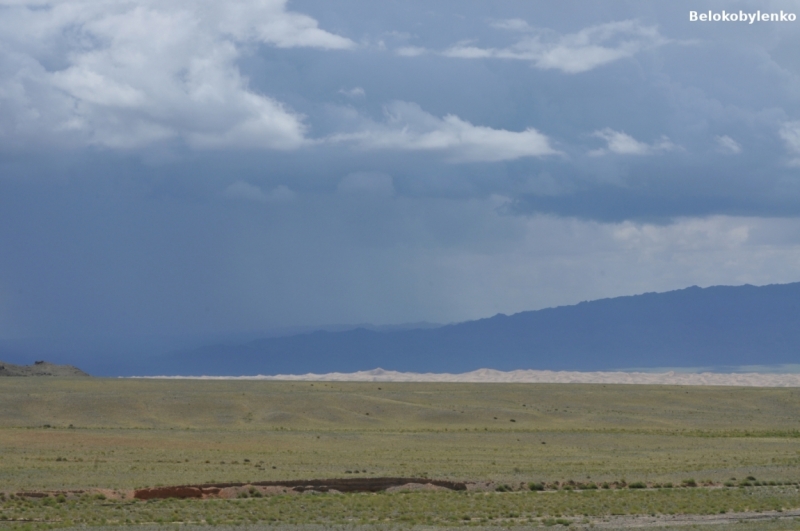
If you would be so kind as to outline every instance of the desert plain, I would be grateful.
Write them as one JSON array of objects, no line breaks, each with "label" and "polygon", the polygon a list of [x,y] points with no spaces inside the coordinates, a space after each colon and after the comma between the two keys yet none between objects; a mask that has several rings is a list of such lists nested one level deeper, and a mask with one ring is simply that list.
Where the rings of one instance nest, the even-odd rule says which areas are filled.
[{"label": "desert plain", "polygon": [[[707,525],[714,529],[800,529],[800,388],[648,385],[195,380],[18,377],[0,380],[0,528],[21,529],[127,526],[144,529],[243,526],[315,529],[332,526],[404,529],[418,526],[657,528]],[[344,479],[368,484],[381,478],[409,478],[408,482],[372,493],[275,486],[281,482]],[[202,497],[138,499],[137,493],[172,486],[215,486]],[[436,481],[464,486],[456,490],[435,485]]]}]

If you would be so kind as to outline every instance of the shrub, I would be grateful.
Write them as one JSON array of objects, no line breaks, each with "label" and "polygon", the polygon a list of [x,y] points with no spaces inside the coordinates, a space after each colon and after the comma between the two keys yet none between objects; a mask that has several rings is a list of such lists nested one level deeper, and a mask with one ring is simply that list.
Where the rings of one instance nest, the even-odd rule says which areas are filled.
[{"label": "shrub", "polygon": [[502,485],[497,486],[495,490],[498,492],[510,492],[513,490],[510,486],[505,484],[500,484]]},{"label": "shrub", "polygon": [[687,487],[696,487],[697,483],[694,479],[690,478],[682,481],[682,486]]},{"label": "shrub", "polygon": [[639,481],[631,483],[630,483],[627,488],[634,489],[643,489],[647,487],[647,486],[644,482]]},{"label": "shrub", "polygon": [[532,482],[528,484],[529,489],[532,491],[541,491],[545,490],[545,487],[543,483]]}]

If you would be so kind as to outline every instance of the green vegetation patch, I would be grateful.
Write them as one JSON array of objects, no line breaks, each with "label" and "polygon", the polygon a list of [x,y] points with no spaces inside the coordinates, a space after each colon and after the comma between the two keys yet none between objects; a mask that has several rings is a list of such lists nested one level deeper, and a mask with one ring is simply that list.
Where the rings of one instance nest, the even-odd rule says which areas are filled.
[{"label": "green vegetation patch", "polygon": [[16,496],[0,501],[0,522],[12,529],[27,525],[33,528],[83,526],[110,526],[168,524],[238,525],[247,524],[288,524],[351,525],[388,524],[450,526],[457,525],[545,525],[560,518],[569,524],[627,515],[709,515],[761,511],[780,511],[800,507],[800,491],[793,487],[755,487],[726,489],[697,489],[530,492],[429,492],[362,494],[325,494],[283,495],[225,500],[176,499],[144,501],[126,500],[114,501],[86,495],[73,499],[57,500],[52,497],[33,499]]}]

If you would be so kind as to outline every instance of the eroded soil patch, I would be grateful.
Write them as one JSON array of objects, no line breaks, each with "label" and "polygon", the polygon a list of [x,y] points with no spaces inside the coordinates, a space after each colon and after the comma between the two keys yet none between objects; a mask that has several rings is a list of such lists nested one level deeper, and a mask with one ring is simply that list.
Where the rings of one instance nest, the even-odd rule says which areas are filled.
[{"label": "eroded soil patch", "polygon": [[296,492],[301,493],[306,491],[351,493],[364,492],[377,492],[406,487],[410,489],[433,488],[462,491],[467,489],[467,483],[423,478],[333,478],[329,479],[271,481],[244,483],[222,483],[198,485],[170,486],[139,489],[133,492],[133,497],[137,499],[196,498],[227,498],[240,493],[240,489],[253,489],[252,493],[266,494]]}]

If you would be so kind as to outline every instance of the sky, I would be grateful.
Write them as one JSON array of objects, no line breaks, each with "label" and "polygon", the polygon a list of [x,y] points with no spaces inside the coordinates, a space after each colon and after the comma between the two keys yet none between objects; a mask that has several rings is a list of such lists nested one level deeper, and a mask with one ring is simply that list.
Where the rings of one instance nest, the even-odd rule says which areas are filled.
[{"label": "sky", "polygon": [[800,280],[800,22],[691,22],[690,11],[800,13],[800,1],[710,1],[336,0],[241,0],[235,3],[204,0],[0,0],[0,340],[92,337],[191,336],[349,323],[454,322],[609,297],[692,286],[786,283]]}]

